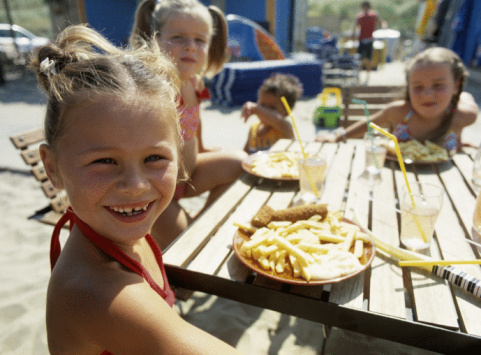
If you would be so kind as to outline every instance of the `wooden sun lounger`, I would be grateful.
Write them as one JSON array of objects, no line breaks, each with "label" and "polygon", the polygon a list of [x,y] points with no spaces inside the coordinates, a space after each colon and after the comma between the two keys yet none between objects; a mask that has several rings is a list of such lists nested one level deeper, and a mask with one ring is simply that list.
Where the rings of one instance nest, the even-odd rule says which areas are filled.
[{"label": "wooden sun lounger", "polygon": [[366,101],[370,115],[374,114],[384,108],[390,102],[403,98],[404,92],[404,86],[347,86],[342,88],[342,103],[341,126],[346,127],[360,119],[365,119],[364,105],[353,103],[352,100],[354,98]]},{"label": "wooden sun lounger", "polygon": [[39,144],[45,141],[45,136],[42,128],[26,132],[10,137],[14,146],[20,150],[20,154],[26,164],[31,167],[31,171],[33,175],[38,182],[42,190],[49,201],[48,205],[36,211],[30,218],[36,219],[43,223],[55,225],[59,219],[63,214],[69,205],[68,197],[61,191],[55,188],[49,180],[41,160],[39,149]]}]

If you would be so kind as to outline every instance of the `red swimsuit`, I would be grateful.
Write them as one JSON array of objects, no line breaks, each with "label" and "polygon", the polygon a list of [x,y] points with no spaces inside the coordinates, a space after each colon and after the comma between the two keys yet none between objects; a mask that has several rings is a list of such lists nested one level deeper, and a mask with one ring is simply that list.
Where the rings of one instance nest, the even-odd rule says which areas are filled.
[{"label": "red swimsuit", "polygon": [[[156,291],[172,308],[175,302],[175,295],[168,282],[162,258],[162,254],[158,245],[149,233],[145,237],[156,259],[162,274],[164,285],[163,289],[154,281],[149,273],[142,264],[128,256],[110,241],[93,230],[86,224],[69,208],[58,222],[54,230],[52,235],[50,255],[51,269],[53,270],[60,254],[61,248],[59,238],[61,228],[70,220],[70,231],[75,223],[83,234],[86,237],[96,245],[100,249],[108,255],[126,267],[144,278],[155,292]],[[112,354],[105,350],[102,355]]]}]

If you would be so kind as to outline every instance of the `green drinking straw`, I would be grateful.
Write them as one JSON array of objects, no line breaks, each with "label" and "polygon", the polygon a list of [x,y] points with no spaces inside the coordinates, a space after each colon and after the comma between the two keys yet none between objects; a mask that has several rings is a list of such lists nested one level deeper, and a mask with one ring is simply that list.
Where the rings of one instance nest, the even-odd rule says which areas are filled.
[{"label": "green drinking straw", "polygon": [[371,142],[371,147],[372,147],[371,151],[373,160],[377,170],[378,169],[379,169],[378,163],[376,159],[375,160],[374,148],[373,133],[372,129],[370,125],[370,114],[368,109],[367,102],[364,100],[354,98],[353,97],[352,102],[358,104],[363,105],[363,109],[366,117],[367,122],[366,120],[367,127]]}]

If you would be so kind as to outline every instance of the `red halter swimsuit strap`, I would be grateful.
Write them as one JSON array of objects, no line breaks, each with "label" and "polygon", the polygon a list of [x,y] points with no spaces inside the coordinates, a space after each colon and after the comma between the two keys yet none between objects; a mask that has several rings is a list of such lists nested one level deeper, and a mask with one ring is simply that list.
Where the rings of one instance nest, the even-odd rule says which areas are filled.
[{"label": "red halter swimsuit strap", "polygon": [[61,250],[59,240],[59,235],[60,229],[67,221],[71,221],[70,226],[70,230],[75,223],[84,235],[98,247],[107,254],[128,268],[144,278],[153,289],[171,306],[175,303],[175,296],[168,282],[162,259],[161,251],[158,245],[149,233],[145,237],[153,252],[162,274],[164,282],[164,290],[152,279],[150,274],[141,263],[129,257],[110,241],[93,230],[85,223],[69,208],[65,214],[59,221],[54,230],[52,238],[51,249],[51,261],[52,269],[59,256]]},{"label": "red halter swimsuit strap", "polygon": [[60,237],[60,231],[63,226],[68,222],[70,222],[70,231],[73,226],[72,222],[74,214],[70,207],[69,207],[59,220],[55,226],[52,236],[50,250],[50,259],[51,269],[52,271],[59,257],[61,251],[61,247],[59,239]]}]

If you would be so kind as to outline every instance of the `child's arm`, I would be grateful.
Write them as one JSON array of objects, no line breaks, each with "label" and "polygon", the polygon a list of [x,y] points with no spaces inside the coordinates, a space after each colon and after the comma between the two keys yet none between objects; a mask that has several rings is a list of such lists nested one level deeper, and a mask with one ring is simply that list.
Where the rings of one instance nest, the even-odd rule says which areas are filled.
[{"label": "child's arm", "polygon": [[120,288],[112,287],[102,303],[98,298],[87,307],[88,314],[82,314],[78,322],[83,325],[82,329],[75,329],[92,344],[98,344],[100,351],[107,350],[114,354],[237,354],[236,350],[226,343],[183,320],[173,308],[169,307],[165,301],[147,285],[139,285],[134,283]]},{"label": "child's arm", "polygon": [[294,139],[294,134],[292,126],[288,119],[273,109],[262,106],[256,103],[248,102],[243,105],[241,116],[246,120],[254,113],[265,126],[271,127],[277,130],[281,133],[284,138],[290,139]]},{"label": "child's arm", "polygon": [[[371,116],[370,121],[381,127],[386,127],[391,130],[402,120],[404,111],[406,111],[406,101],[397,101],[390,104],[385,108]],[[321,142],[338,142],[350,138],[362,138],[367,130],[367,120],[363,119],[356,122],[349,126],[345,130],[341,129],[332,134],[321,132],[316,136],[315,140]]]},{"label": "child's arm", "polygon": [[470,93],[466,92],[462,92],[456,110],[459,114],[460,120],[459,124],[463,127],[473,124],[476,120],[477,116],[479,112],[479,108],[476,103],[473,97]]},{"label": "child's arm", "polygon": [[202,120],[200,120],[198,128],[196,134],[196,136],[198,144],[198,149],[199,153],[217,151],[222,149],[220,147],[216,147],[212,148],[210,147],[208,148],[203,145],[202,134]]}]

